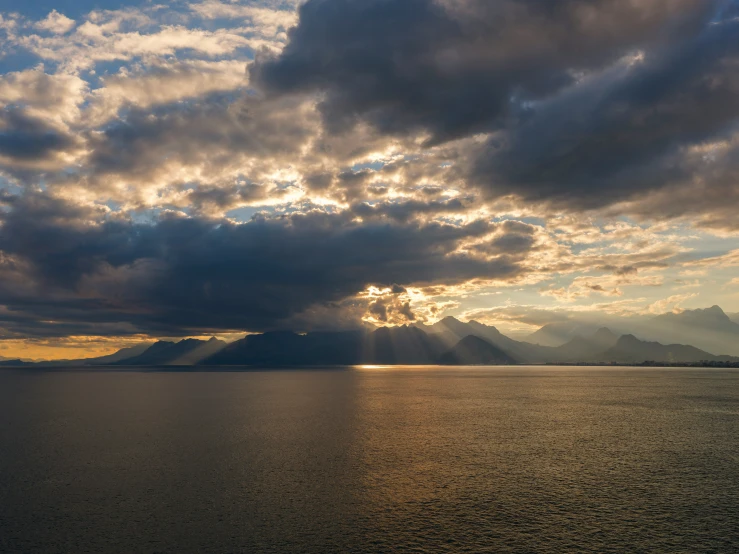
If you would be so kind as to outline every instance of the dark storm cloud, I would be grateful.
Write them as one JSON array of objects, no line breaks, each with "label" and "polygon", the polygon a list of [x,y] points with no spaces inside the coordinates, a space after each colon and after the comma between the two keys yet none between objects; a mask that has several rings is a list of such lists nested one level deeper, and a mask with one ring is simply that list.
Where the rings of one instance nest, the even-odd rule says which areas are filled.
[{"label": "dark storm cloud", "polygon": [[504,252],[509,256],[519,256],[523,258],[527,255],[534,249],[537,237],[537,227],[521,222],[509,220],[499,225],[499,231],[491,241],[486,242],[476,245],[475,249],[480,252],[483,252],[489,255],[499,255]]},{"label": "dark storm cloud", "polygon": [[[340,134],[362,121],[389,135],[428,135],[430,145],[483,132],[492,134],[486,148],[471,147],[458,161],[455,175],[495,197],[513,194],[528,201],[553,203],[572,209],[600,208],[667,188],[684,189],[677,204],[662,196],[629,208],[629,213],[651,215],[664,211],[669,216],[723,209],[720,198],[736,198],[734,155],[716,160],[694,153],[695,147],[711,141],[729,140],[737,131],[739,115],[739,24],[736,0],[645,0],[637,3],[618,0],[504,0],[493,2],[486,0],[310,0],[301,7],[298,26],[290,32],[290,42],[279,56],[262,55],[250,69],[254,84],[270,94],[317,93],[326,129]],[[730,226],[723,217],[704,219],[707,226]],[[698,182],[706,194],[689,194]]]},{"label": "dark storm cloud", "polygon": [[21,110],[7,109],[0,111],[0,156],[9,159],[11,165],[15,162],[40,162],[73,146],[74,142],[66,133],[61,132],[40,120],[25,114]]},{"label": "dark storm cloud", "polygon": [[431,142],[438,142],[500,127],[517,111],[518,99],[542,98],[574,82],[573,71],[597,69],[640,47],[665,45],[697,33],[723,3],[717,0],[644,0],[636,3],[619,0],[502,0],[494,2],[487,0],[310,0],[300,7],[299,25],[290,32],[290,42],[277,58],[264,57],[251,67],[252,80],[271,93],[318,91],[326,95],[321,108],[328,128],[338,132],[352,127],[360,117],[387,133],[400,134],[421,131],[431,132]]},{"label": "dark storm cloud", "polygon": [[[491,144],[487,153],[478,159],[474,179],[500,194],[514,193],[529,200],[550,199],[586,207],[603,205],[652,189],[683,184],[710,172],[713,165],[708,156],[691,156],[686,149],[705,142],[726,139],[736,132],[739,114],[739,20],[710,25],[700,36],[666,52],[650,55],[628,67],[616,67],[551,100],[534,107],[528,122],[511,129],[501,144]],[[723,186],[714,177],[708,185]]]},{"label": "dark storm cloud", "polygon": [[120,333],[116,322],[126,321],[131,331],[176,333],[188,330],[240,329],[261,330],[279,327],[314,305],[340,301],[365,289],[370,284],[391,288],[412,284],[462,282],[474,278],[513,278],[524,272],[521,257],[508,257],[504,251],[494,257],[454,252],[461,241],[483,237],[495,228],[481,221],[462,226],[423,224],[354,223],[352,214],[307,213],[271,219],[259,218],[241,226],[224,221],[164,216],[151,225],[106,218],[102,212],[72,205],[40,195],[5,198],[9,208],[2,216],[0,246],[3,256],[0,269],[7,274],[0,289],[0,303],[10,311],[0,321],[17,319],[60,322],[58,327],[39,323],[39,333],[48,334],[51,327],[69,334],[88,332],[90,322],[104,322]]}]

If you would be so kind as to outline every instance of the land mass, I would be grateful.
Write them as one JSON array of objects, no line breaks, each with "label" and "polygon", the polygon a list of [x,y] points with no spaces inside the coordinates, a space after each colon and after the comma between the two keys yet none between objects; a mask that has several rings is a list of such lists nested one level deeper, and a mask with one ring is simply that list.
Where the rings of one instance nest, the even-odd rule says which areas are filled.
[{"label": "land mass", "polygon": [[[574,326],[546,326],[529,338],[534,342],[514,340],[493,327],[475,321],[463,322],[450,316],[432,325],[421,324],[381,328],[371,331],[320,332],[303,334],[283,331],[249,335],[230,344],[215,338],[209,340],[187,339],[179,341],[164,341],[127,348],[108,356],[88,359],[39,362],[35,363],[21,360],[1,360],[0,366],[44,367],[95,366],[249,366],[388,365],[491,365],[542,364],[577,365],[699,365],[715,367],[739,367],[739,357],[712,353],[688,344],[668,344],[640,339],[633,334],[620,335],[605,327],[595,330]],[[735,323],[714,307],[680,320],[696,325],[705,317],[723,333],[732,333]]]}]

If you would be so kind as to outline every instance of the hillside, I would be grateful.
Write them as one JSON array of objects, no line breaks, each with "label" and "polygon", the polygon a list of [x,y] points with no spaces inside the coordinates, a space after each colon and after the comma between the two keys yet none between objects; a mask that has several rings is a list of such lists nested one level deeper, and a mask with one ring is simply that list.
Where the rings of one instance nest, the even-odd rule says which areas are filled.
[{"label": "hillside", "polygon": [[624,335],[618,341],[615,346],[607,350],[592,361],[615,363],[640,363],[646,361],[651,361],[677,363],[681,362],[690,363],[705,361],[739,361],[739,359],[728,356],[717,356],[692,346],[677,344],[665,345],[655,342],[642,341],[631,335]]},{"label": "hillside", "polygon": [[156,342],[139,355],[119,360],[110,365],[135,366],[178,365],[193,365],[223,349],[227,343],[214,338],[207,341],[195,339],[186,339],[178,342],[160,341]]},{"label": "hillside", "polygon": [[686,310],[680,313],[668,313],[657,316],[651,320],[649,326],[641,334],[659,342],[671,342],[683,344],[690,344],[707,351],[723,354],[739,355],[739,323],[734,321],[717,305],[706,309]]},{"label": "hillside", "polygon": [[438,362],[443,365],[515,365],[517,361],[497,347],[478,337],[470,335],[464,338],[452,349],[441,356]]}]

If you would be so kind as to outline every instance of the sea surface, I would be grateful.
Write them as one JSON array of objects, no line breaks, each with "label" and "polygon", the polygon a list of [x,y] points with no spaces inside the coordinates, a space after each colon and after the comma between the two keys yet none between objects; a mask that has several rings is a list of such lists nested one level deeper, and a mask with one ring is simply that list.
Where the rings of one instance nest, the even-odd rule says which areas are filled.
[{"label": "sea surface", "polygon": [[10,553],[172,553],[593,552],[739,552],[739,370],[685,369],[517,367],[490,368],[376,367],[315,370],[177,372],[153,370],[0,370],[0,551]]}]

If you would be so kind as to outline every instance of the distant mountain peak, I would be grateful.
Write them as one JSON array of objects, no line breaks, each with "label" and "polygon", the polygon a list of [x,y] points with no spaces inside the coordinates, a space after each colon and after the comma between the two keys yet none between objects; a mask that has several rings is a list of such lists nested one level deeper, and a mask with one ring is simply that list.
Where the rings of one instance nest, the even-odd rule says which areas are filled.
[{"label": "distant mountain peak", "polygon": [[565,344],[574,338],[590,334],[591,327],[571,321],[562,321],[546,324],[538,330],[526,337],[526,342],[543,346],[557,347]]},{"label": "distant mountain peak", "polygon": [[449,351],[440,358],[440,362],[445,365],[512,365],[517,363],[515,359],[496,346],[477,336],[471,335],[460,340],[454,348]]},{"label": "distant mountain peak", "polygon": [[656,343],[651,343],[638,339],[635,335],[631,334],[626,334],[619,337],[615,345],[615,348],[623,349],[627,349],[649,344],[658,344]]},{"label": "distant mountain peak", "polygon": [[735,355],[739,355],[739,324],[726,314],[720,306],[715,305],[707,308],[691,310],[685,310],[679,313],[670,312],[657,316],[651,320],[652,325],[650,329],[645,328],[641,332],[653,339],[663,343],[689,344],[709,352],[716,352]]},{"label": "distant mountain peak", "polygon": [[606,327],[600,327],[591,337],[591,339],[598,342],[605,341],[614,341],[619,337],[612,331]]},{"label": "distant mountain peak", "polygon": [[462,323],[462,322],[453,316],[445,316],[439,323],[446,324]]},{"label": "distant mountain peak", "polygon": [[701,311],[706,314],[710,314],[711,315],[725,320],[729,320],[729,318],[722,308],[717,305],[711,307],[703,310],[695,310],[697,311]]},{"label": "distant mountain peak", "polygon": [[731,321],[729,317],[720,306],[715,305],[708,308],[701,309],[687,310],[678,313],[670,312],[666,313],[661,316],[657,316],[660,318],[683,319],[687,320],[706,319],[706,318],[723,322]]}]

